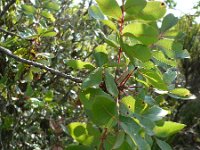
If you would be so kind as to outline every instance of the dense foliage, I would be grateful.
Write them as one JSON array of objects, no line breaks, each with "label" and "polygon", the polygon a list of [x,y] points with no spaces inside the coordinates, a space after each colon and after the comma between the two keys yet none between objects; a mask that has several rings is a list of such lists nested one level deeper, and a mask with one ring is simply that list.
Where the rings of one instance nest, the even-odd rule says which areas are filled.
[{"label": "dense foliage", "polygon": [[70,0],[47,0],[43,1],[37,0],[24,1],[16,0],[1,0],[0,38],[0,83],[1,123],[0,133],[1,149],[64,149],[109,149],[128,150],[136,149],[143,150],[158,149],[167,150],[172,149],[166,140],[186,126],[180,123],[169,121],[167,116],[174,109],[168,104],[176,99],[183,100],[194,98],[187,89],[179,87],[177,80],[179,73],[176,68],[180,59],[189,58],[187,50],[183,49],[183,34],[178,32],[174,27],[179,20],[172,14],[166,15],[166,6],[163,2],[139,0],[126,0],[119,4],[114,0],[96,0],[96,5],[90,1],[84,0],[79,4],[75,4]]}]

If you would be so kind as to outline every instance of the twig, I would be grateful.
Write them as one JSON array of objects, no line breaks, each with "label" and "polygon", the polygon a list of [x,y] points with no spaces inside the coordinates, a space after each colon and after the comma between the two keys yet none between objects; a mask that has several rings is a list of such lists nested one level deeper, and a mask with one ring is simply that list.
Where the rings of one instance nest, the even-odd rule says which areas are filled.
[{"label": "twig", "polygon": [[109,129],[105,128],[103,133],[101,137],[101,141],[100,145],[99,150],[103,150],[103,147],[104,141],[106,138],[108,130]]},{"label": "twig", "polygon": [[12,0],[8,3],[7,4],[3,9],[0,14],[0,18],[2,18],[2,17],[9,9],[16,1],[17,0]]},{"label": "twig", "polygon": [[77,83],[82,83],[82,80],[78,78],[76,78],[70,75],[68,75],[52,68],[46,66],[40,63],[29,60],[22,58],[19,57],[15,55],[8,49],[1,46],[0,47],[0,52],[5,54],[10,57],[16,60],[17,61],[30,65],[33,65],[31,66],[37,67],[41,69],[45,69],[47,71],[51,72],[51,73],[64,78],[67,79],[68,79]]},{"label": "twig", "polygon": [[23,38],[21,36],[9,31],[3,30],[5,29],[0,28],[0,32],[3,32],[9,35],[15,36],[21,38]]}]

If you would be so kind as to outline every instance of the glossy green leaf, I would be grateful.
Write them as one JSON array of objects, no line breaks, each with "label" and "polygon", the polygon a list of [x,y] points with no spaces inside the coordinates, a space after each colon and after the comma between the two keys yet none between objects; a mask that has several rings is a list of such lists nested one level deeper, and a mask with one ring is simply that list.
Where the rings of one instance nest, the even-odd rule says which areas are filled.
[{"label": "glossy green leaf", "polygon": [[175,51],[175,55],[177,59],[180,59],[191,58],[189,53],[188,50],[184,49],[186,50],[177,49],[173,50]]},{"label": "glossy green leaf", "polygon": [[82,89],[85,89],[90,87],[99,85],[102,80],[102,68],[98,68],[96,69],[92,72],[91,72],[87,78],[83,81],[82,85]]},{"label": "glossy green leaf", "polygon": [[150,117],[149,119],[148,116],[146,116],[135,114],[135,117],[138,118],[134,120],[139,121],[141,127],[143,128],[144,132],[146,132],[148,135],[153,136],[154,134],[153,129],[155,126],[154,120],[153,122]]},{"label": "glossy green leaf", "polygon": [[90,110],[92,109],[92,105],[94,101],[95,97],[95,96],[100,95],[106,95],[106,94],[102,89],[98,88],[97,89],[93,88],[89,88],[85,90],[80,92],[79,97],[81,102],[84,106],[84,108]]},{"label": "glossy green leaf", "polygon": [[133,121],[132,119],[128,118],[124,118],[126,117],[122,118],[125,119],[125,120],[121,122],[121,126],[122,128],[126,133],[126,134],[130,136],[131,140],[135,143],[139,150],[151,150],[151,148],[149,144],[138,134],[140,133],[137,133],[137,128],[138,128],[137,126],[135,131],[135,125],[136,125]]},{"label": "glossy green leaf", "polygon": [[159,34],[158,30],[147,24],[135,22],[135,23],[128,24],[128,25],[124,27],[123,32],[124,35],[130,35],[130,34],[134,36],[137,40],[141,41],[143,44],[148,45],[156,42],[157,40],[158,42],[158,38]]},{"label": "glossy green leaf", "polygon": [[117,20],[121,18],[122,14],[121,8],[120,7],[116,1],[117,0],[96,0],[96,1],[98,4],[100,8],[104,14],[113,18],[117,19]]},{"label": "glossy green leaf", "polygon": [[52,31],[51,32],[47,32],[41,35],[43,37],[54,37],[58,34],[56,32]]},{"label": "glossy green leaf", "polygon": [[119,48],[119,44],[116,42],[117,41],[109,37],[106,37],[104,33],[102,32],[100,32],[101,35],[105,42],[110,46],[114,47],[115,48]]},{"label": "glossy green leaf", "polygon": [[171,146],[169,144],[164,141],[160,140],[156,138],[156,142],[160,148],[162,150],[172,150]]},{"label": "glossy green leaf", "polygon": [[142,61],[143,62],[149,61],[151,57],[151,53],[149,48],[147,46],[139,44],[133,46],[125,45],[123,46],[123,50],[125,53],[134,64],[134,58],[136,58]]},{"label": "glossy green leaf", "polygon": [[34,76],[33,75],[32,71],[29,71],[25,74],[24,79],[25,81],[30,82],[32,81]]},{"label": "glossy green leaf", "polygon": [[80,143],[84,145],[89,146],[96,144],[99,142],[98,138],[100,137],[100,133],[98,129],[93,126],[92,124],[88,124],[79,122],[73,122],[68,125],[68,130],[73,139]]},{"label": "glossy green leaf", "polygon": [[108,127],[110,127],[116,125],[117,121],[117,107],[115,101],[113,99],[106,96],[96,96],[94,100],[94,102],[92,106],[92,110],[91,110],[93,115],[93,119],[92,121],[98,125],[104,125]]},{"label": "glossy green leaf", "polygon": [[138,15],[139,18],[145,20],[153,20],[151,21],[160,19],[165,15],[166,11],[166,7],[165,3],[158,1],[149,1],[151,2],[147,2],[146,6]]},{"label": "glossy green leaf", "polygon": [[174,68],[169,68],[163,75],[163,81],[164,79],[165,83],[170,84],[176,79],[177,75],[176,69]]},{"label": "glossy green leaf", "polygon": [[54,18],[53,14],[52,14],[49,12],[45,10],[44,9],[41,13],[42,16],[49,19],[53,22],[55,22],[56,19]]},{"label": "glossy green leaf", "polygon": [[161,63],[163,63],[173,67],[176,67],[177,64],[175,60],[171,60],[167,58],[166,58],[162,51],[158,51],[154,50],[152,53],[153,58],[160,62]]},{"label": "glossy green leaf", "polygon": [[84,62],[80,60],[68,60],[66,63],[66,64],[74,69],[80,69],[78,70],[83,69],[94,69],[94,66],[92,64],[88,62]]},{"label": "glossy green leaf", "polygon": [[165,110],[157,106],[153,106],[149,108],[148,108],[143,112],[143,116],[153,121],[157,121],[160,120],[168,114],[168,111]]},{"label": "glossy green leaf", "polygon": [[120,147],[123,143],[125,139],[125,133],[122,131],[120,131],[117,135],[116,141],[115,142],[112,148],[112,149],[116,149],[120,148]]},{"label": "glossy green leaf", "polygon": [[187,97],[191,95],[190,91],[184,88],[176,88],[172,90],[171,89],[170,93],[181,97]]},{"label": "glossy green leaf", "polygon": [[135,15],[139,13],[146,5],[147,1],[146,3],[146,0],[126,0],[125,7],[125,12],[131,15]]},{"label": "glossy green leaf", "polygon": [[141,70],[140,73],[146,78],[149,83],[150,84],[156,88],[159,89],[163,90],[167,90],[167,85],[164,83],[163,78],[162,76],[161,76],[156,72],[152,70]]},{"label": "glossy green leaf", "polygon": [[23,10],[25,14],[30,15],[34,15],[36,12],[36,8],[31,5],[24,4],[23,6],[22,4],[22,10]]},{"label": "glossy green leaf", "polygon": [[113,30],[116,31],[118,30],[115,24],[110,20],[103,20],[100,22],[104,22],[102,23],[107,26]]},{"label": "glossy green leaf", "polygon": [[97,66],[100,67],[108,62],[108,53],[106,49],[106,45],[100,45],[96,47],[94,51],[93,55],[96,61]]},{"label": "glossy green leaf", "polygon": [[100,20],[105,20],[106,18],[98,6],[91,6],[88,10],[89,15],[95,19]]},{"label": "glossy green leaf", "polygon": [[44,101],[49,102],[51,102],[53,99],[54,95],[53,91],[50,90],[46,92],[44,97]]},{"label": "glossy green leaf", "polygon": [[170,58],[175,58],[175,51],[179,51],[183,49],[183,45],[181,43],[177,42],[176,42],[172,39],[170,39],[164,38],[160,40],[155,44],[160,48],[161,48],[162,51]]},{"label": "glossy green leaf", "polygon": [[179,19],[172,14],[169,14],[165,16],[162,22],[162,25],[160,31],[161,29],[161,33],[163,33],[170,29],[172,27],[177,24],[178,20]]},{"label": "glossy green leaf", "polygon": [[137,122],[132,118],[130,117],[120,116],[120,124],[124,131],[127,133],[127,131],[131,130],[130,134],[139,134],[140,133],[142,129],[140,125],[137,123],[139,122]]},{"label": "glossy green leaf", "polygon": [[169,121],[165,121],[163,125],[164,126],[156,126],[154,129],[155,135],[158,137],[165,138],[177,133],[182,130],[185,126],[186,125],[174,122]]},{"label": "glossy green leaf", "polygon": [[105,82],[107,91],[113,96],[116,97],[118,97],[119,92],[116,84],[115,81],[114,77],[110,74],[108,70],[106,68],[105,73]]},{"label": "glossy green leaf", "polygon": [[60,5],[58,3],[54,2],[49,2],[45,4],[45,8],[57,11],[60,9]]},{"label": "glossy green leaf", "polygon": [[136,108],[135,104],[136,100],[131,96],[125,96],[127,97],[123,97],[120,102],[120,114],[124,116],[132,116],[135,111],[135,106]]}]

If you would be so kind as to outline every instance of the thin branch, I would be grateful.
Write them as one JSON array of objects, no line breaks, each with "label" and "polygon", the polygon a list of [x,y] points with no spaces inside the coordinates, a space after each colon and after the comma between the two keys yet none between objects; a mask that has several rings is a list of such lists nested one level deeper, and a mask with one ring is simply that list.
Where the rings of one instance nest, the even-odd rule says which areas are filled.
[{"label": "thin branch", "polygon": [[17,0],[12,0],[8,3],[7,4],[3,9],[0,14],[0,18],[2,18],[2,17],[9,9],[16,1]]},{"label": "thin branch", "polygon": [[68,75],[52,68],[46,66],[40,63],[29,60],[22,58],[19,57],[15,55],[8,49],[1,46],[0,47],[0,52],[5,54],[10,57],[16,60],[17,61],[30,65],[34,66],[35,67],[39,67],[37,68],[43,69],[47,71],[51,72],[51,73],[64,78],[67,79],[68,79],[77,83],[82,83],[82,80],[78,78],[76,78],[70,75]]},{"label": "thin branch", "polygon": [[21,38],[23,38],[21,36],[9,31],[3,30],[5,29],[0,28],[0,32],[6,33],[6,34],[14,36]]}]

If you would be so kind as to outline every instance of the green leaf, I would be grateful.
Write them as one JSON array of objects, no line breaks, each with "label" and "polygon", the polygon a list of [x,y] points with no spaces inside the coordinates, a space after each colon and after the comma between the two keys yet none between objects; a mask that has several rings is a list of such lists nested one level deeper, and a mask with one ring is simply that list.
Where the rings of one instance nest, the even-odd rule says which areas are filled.
[{"label": "green leaf", "polygon": [[51,102],[53,100],[54,94],[52,90],[50,90],[46,92],[44,97],[44,101],[49,102]]},{"label": "green leaf", "polygon": [[143,7],[144,9],[147,3],[146,0],[127,0],[125,4],[125,12],[131,15],[135,15],[142,11]]},{"label": "green leaf", "polygon": [[185,125],[183,124],[178,123],[169,121],[165,121],[163,125],[164,126],[157,126],[154,128],[154,132],[156,136],[161,138],[165,138],[177,133],[185,127]]},{"label": "green leaf", "polygon": [[92,106],[92,110],[91,110],[93,115],[93,119],[92,120],[95,124],[99,125],[112,126],[116,125],[117,121],[117,107],[115,101],[113,99],[106,96],[96,96],[94,100],[94,102]]},{"label": "green leaf", "polygon": [[163,90],[167,90],[167,86],[164,82],[163,79],[164,78],[155,71],[153,70],[144,70],[144,69],[139,72],[146,78],[149,83],[150,84],[156,88],[159,89]]},{"label": "green leaf", "polygon": [[180,59],[191,58],[189,53],[186,49],[184,50],[179,49],[175,49],[175,55],[177,59]]},{"label": "green leaf", "polygon": [[168,91],[172,94],[182,97],[187,97],[191,95],[190,91],[184,88],[176,88],[174,89],[170,91]]},{"label": "green leaf", "polygon": [[143,139],[137,131],[139,130],[137,128],[139,127],[135,124],[137,123],[132,122],[135,121],[130,118],[127,118],[123,117],[124,121],[121,122],[121,126],[122,128],[126,133],[126,134],[130,136],[131,140],[135,143],[136,143],[137,146],[139,150],[151,150],[151,148],[149,144]]},{"label": "green leaf", "polygon": [[54,37],[58,34],[56,32],[52,31],[48,32],[47,32],[41,35],[43,37]]},{"label": "green leaf", "polygon": [[117,135],[117,137],[115,143],[112,148],[112,149],[116,149],[120,147],[123,143],[125,139],[125,133],[122,131],[120,131]]},{"label": "green leaf", "polygon": [[161,29],[161,33],[163,33],[170,29],[172,27],[177,24],[178,20],[179,19],[172,14],[169,14],[165,16],[162,22],[162,25],[160,31]]},{"label": "green leaf", "polygon": [[74,69],[80,69],[78,70],[85,69],[91,69],[91,70],[95,68],[92,64],[88,62],[84,62],[80,60],[68,60],[66,63],[66,64]]},{"label": "green leaf", "polygon": [[41,14],[42,16],[49,19],[53,22],[55,22],[56,19],[54,18],[53,14],[52,14],[49,12],[45,10],[43,10]]},{"label": "green leaf", "polygon": [[98,68],[96,69],[90,73],[90,75],[83,81],[82,85],[82,89],[85,89],[90,87],[99,85],[102,80],[102,68]]},{"label": "green leaf", "polygon": [[94,51],[93,55],[96,61],[97,66],[100,67],[108,62],[108,53],[106,49],[106,45],[100,45],[96,47]]},{"label": "green leaf", "polygon": [[30,15],[34,15],[36,12],[36,8],[31,5],[27,5],[25,4],[23,5],[22,6],[22,10],[23,10],[25,14]]},{"label": "green leaf", "polygon": [[95,97],[95,96],[100,95],[106,95],[106,93],[101,89],[100,88],[96,89],[92,88],[89,88],[85,90],[80,92],[79,97],[81,102],[84,106],[85,109],[89,109],[90,111],[92,109],[92,105],[94,101]]},{"label": "green leaf", "polygon": [[137,122],[132,118],[130,117],[120,116],[120,124],[123,129],[126,133],[130,130],[131,131],[130,134],[139,134],[140,133],[142,129],[140,125],[137,123],[139,122]]},{"label": "green leaf", "polygon": [[166,6],[163,2],[155,1],[149,1],[151,2],[147,2],[146,6],[138,15],[139,18],[145,20],[150,20],[152,21],[157,20],[161,18],[165,15],[166,11]]},{"label": "green leaf", "polygon": [[97,145],[98,141],[99,142],[98,138],[100,138],[100,133],[98,129],[93,126],[91,125],[93,124],[89,124],[78,122],[73,122],[68,125],[68,128],[69,132],[73,139],[82,144],[86,146]]},{"label": "green leaf", "polygon": [[120,102],[120,114],[124,116],[132,116],[135,111],[135,104],[136,100],[131,96],[125,96],[127,97],[123,97]]},{"label": "green leaf", "polygon": [[153,121],[157,121],[160,120],[168,114],[168,111],[165,110],[157,106],[153,106],[149,108],[148,108],[143,112],[143,116]]},{"label": "green leaf", "polygon": [[163,63],[173,67],[176,67],[177,64],[175,60],[171,60],[167,58],[166,58],[162,51],[158,51],[154,50],[152,53],[153,58],[160,62],[161,63]]},{"label": "green leaf", "polygon": [[178,51],[182,50],[183,49],[183,45],[181,43],[177,42],[176,42],[172,39],[162,38],[164,39],[159,40],[156,44],[160,49],[161,47],[161,49],[168,57],[173,59],[174,57],[175,59],[175,52]]},{"label": "green leaf", "polygon": [[89,15],[95,19],[100,20],[105,20],[106,18],[98,6],[91,6],[88,10]]},{"label": "green leaf", "polygon": [[105,73],[105,80],[106,88],[109,93],[116,98],[116,96],[117,98],[119,93],[118,90],[117,85],[116,85],[114,77],[110,74],[108,70],[106,68]]},{"label": "green leaf", "polygon": [[112,29],[112,30],[117,31],[118,30],[115,24],[110,20],[102,20],[101,23],[102,21],[104,25],[106,25]]},{"label": "green leaf", "polygon": [[29,71],[25,74],[24,79],[25,80],[28,82],[31,82],[32,81],[34,76],[33,75],[32,71]]},{"label": "green leaf", "polygon": [[177,72],[176,72],[175,68],[169,68],[163,75],[163,81],[164,79],[165,83],[170,84],[175,80],[177,76]]},{"label": "green leaf", "polygon": [[60,5],[57,3],[53,2],[49,2],[45,4],[45,8],[57,11],[60,9]]},{"label": "green leaf", "polygon": [[123,45],[123,50],[127,56],[128,56],[132,63],[134,63],[134,58],[136,58],[142,61],[143,62],[149,61],[151,57],[151,52],[149,48],[147,46],[139,44],[137,44],[133,46],[125,45]]},{"label": "green leaf", "polygon": [[159,34],[158,30],[147,24],[135,22],[135,23],[128,24],[128,25],[124,27],[123,32],[124,35],[130,35],[130,34],[134,36],[137,40],[141,41],[143,44],[148,45],[149,45],[156,42],[157,41],[158,41]]},{"label": "green leaf", "polygon": [[104,14],[113,18],[117,19],[117,20],[121,18],[122,14],[121,8],[120,7],[116,1],[117,0],[96,0],[96,1],[98,4],[100,8]]},{"label": "green leaf", "polygon": [[156,142],[160,148],[162,150],[172,150],[171,146],[167,143],[164,141],[162,141],[156,138]]}]

